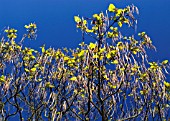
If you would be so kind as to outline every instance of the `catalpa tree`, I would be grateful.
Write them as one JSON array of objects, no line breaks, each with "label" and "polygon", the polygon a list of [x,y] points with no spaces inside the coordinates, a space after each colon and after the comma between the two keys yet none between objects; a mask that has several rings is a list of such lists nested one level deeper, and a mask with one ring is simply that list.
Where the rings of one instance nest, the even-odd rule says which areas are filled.
[{"label": "catalpa tree", "polygon": [[[117,8],[111,3],[106,11],[91,16],[93,17],[86,17],[74,16],[77,29],[82,32],[82,41],[77,49],[69,49],[65,48],[59,49],[50,48],[46,49],[44,44],[40,51],[24,46],[23,43],[27,38],[35,40],[37,28],[35,22],[25,26],[27,32],[18,43],[16,42],[17,34],[17,30],[10,28],[6,28],[4,31],[5,36],[1,38],[0,47],[0,118],[5,121],[15,119],[17,118],[22,121],[27,120],[31,121],[34,120],[38,121],[45,120],[53,121],[68,120],[80,120],[84,121],[97,120],[107,121],[116,120],[168,120],[170,117],[170,101],[170,83],[166,79],[165,75],[169,66],[168,60],[164,60],[161,62],[150,62],[146,50],[151,49],[157,49],[152,45],[152,41],[146,32],[141,32],[137,35],[125,36],[121,30],[121,27],[133,28],[135,32],[137,21],[134,17],[139,13],[137,8],[133,5],[123,8]],[[87,37],[95,40],[95,42],[86,43],[86,35]]]}]

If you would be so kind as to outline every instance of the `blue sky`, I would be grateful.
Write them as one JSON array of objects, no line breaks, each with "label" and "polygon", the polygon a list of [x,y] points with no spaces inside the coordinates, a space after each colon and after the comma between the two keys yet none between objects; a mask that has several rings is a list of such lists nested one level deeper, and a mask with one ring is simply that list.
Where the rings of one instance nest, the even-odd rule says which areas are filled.
[{"label": "blue sky", "polygon": [[73,17],[74,15],[78,15],[90,17],[95,13],[106,10],[109,4],[109,3],[113,3],[118,7],[124,7],[128,5],[133,4],[139,8],[140,14],[138,17],[138,32],[146,31],[150,36],[153,41],[153,43],[157,48],[158,53],[154,52],[149,53],[153,59],[159,59],[160,61],[163,59],[169,59],[170,54],[169,52],[170,38],[169,40],[170,30],[170,0],[16,0],[0,0],[0,29],[2,30],[5,26],[9,26],[18,29],[18,36],[20,37],[25,31],[23,26],[31,22],[35,22],[38,27],[38,36],[36,41],[28,42],[30,46],[37,49],[45,43],[47,47],[53,47],[57,48],[66,47],[77,47],[81,40],[81,33],[76,31],[75,22],[74,24]]},{"label": "blue sky", "polygon": [[[160,60],[166,59],[170,60],[170,29],[170,0],[0,0],[0,33],[2,33],[3,28],[9,26],[18,30],[18,35],[21,39],[22,34],[25,32],[24,25],[34,21],[38,27],[38,35],[37,40],[27,40],[26,44],[40,51],[39,47],[44,44],[48,47],[60,48],[63,47],[69,47],[73,48],[78,46],[81,41],[81,33],[76,31],[75,23],[72,16],[80,14],[78,15],[82,16],[91,17],[95,13],[106,10],[109,4],[112,3],[116,6],[121,8],[131,4],[133,4],[139,8],[140,15],[138,17],[138,32],[145,31],[148,33],[157,49],[157,53],[152,51],[149,54],[150,59],[155,61]],[[89,42],[90,40],[86,40]],[[20,39],[16,40],[19,41]]]}]

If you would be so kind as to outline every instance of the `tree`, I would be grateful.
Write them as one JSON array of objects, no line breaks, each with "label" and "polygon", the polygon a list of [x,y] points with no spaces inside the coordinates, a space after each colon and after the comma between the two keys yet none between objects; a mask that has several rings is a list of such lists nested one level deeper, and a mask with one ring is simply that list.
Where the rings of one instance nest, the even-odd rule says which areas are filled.
[{"label": "tree", "polygon": [[[110,4],[107,11],[98,14],[94,14],[91,18],[75,16],[74,17],[77,29],[81,30],[82,34],[82,43],[79,43],[80,47],[75,49],[66,49],[68,48],[58,49],[50,48],[46,49],[44,44],[41,48],[41,53],[35,50],[24,46],[23,43],[27,38],[32,39],[36,39],[36,32],[37,28],[35,22],[25,26],[27,32],[23,37],[19,43],[16,43],[17,34],[17,30],[10,28],[4,29],[7,36],[1,37],[0,50],[0,101],[0,116],[4,121],[9,120],[15,117],[21,120],[47,120],[51,121],[58,120],[81,120],[85,121],[92,120],[101,120],[105,121],[110,120],[163,120],[170,118],[169,114],[170,83],[166,81],[165,75],[169,66],[168,60],[165,60],[160,63],[158,62],[150,62],[147,55],[147,49],[155,49],[149,36],[145,32],[141,32],[137,35],[125,36],[121,32],[121,27],[126,25],[134,29],[137,22],[135,13],[138,13],[138,9],[133,5],[125,7],[127,8],[121,9],[116,7],[112,4]],[[85,43],[85,39],[86,35],[97,41],[95,42]]]}]

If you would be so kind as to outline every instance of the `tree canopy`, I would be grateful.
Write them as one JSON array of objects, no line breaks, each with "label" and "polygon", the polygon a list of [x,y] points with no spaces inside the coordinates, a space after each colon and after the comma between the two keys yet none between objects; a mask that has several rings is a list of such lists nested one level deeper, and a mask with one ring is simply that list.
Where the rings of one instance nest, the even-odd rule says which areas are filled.
[{"label": "tree canopy", "polygon": [[[22,43],[29,39],[33,41],[36,37],[37,27],[35,23],[31,23],[25,26],[27,32],[17,43],[17,30],[9,27],[5,29],[0,44],[0,118],[5,121],[17,118],[22,121],[25,120],[47,120],[52,121],[57,120],[83,120],[81,121],[98,120],[108,121],[115,120],[168,120],[170,117],[170,83],[165,79],[168,72],[169,65],[168,60],[158,61],[149,61],[149,57],[147,54],[148,49],[156,49],[151,39],[146,32],[140,32],[136,35],[126,36],[121,32],[121,28],[127,26],[127,32],[130,27],[136,31],[137,21],[135,17],[139,14],[137,7],[133,5],[128,6],[124,8],[117,8],[114,4],[110,4],[105,12],[96,13],[90,17],[86,17],[74,16],[77,30],[82,32],[82,41],[77,48],[72,49],[68,48],[57,49],[53,48],[46,48],[45,44],[41,47],[41,51],[36,50],[26,46]],[[86,43],[86,35],[95,40],[95,42]]]}]

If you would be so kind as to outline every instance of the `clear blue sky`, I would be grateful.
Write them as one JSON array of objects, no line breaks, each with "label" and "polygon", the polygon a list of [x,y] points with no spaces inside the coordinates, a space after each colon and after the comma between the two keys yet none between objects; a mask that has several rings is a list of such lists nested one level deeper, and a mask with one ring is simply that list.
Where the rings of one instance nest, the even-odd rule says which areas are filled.
[{"label": "clear blue sky", "polygon": [[109,3],[114,3],[118,7],[125,7],[126,5],[133,4],[139,8],[140,14],[138,18],[138,31],[146,31],[150,35],[152,40],[158,51],[157,53],[153,52],[150,54],[153,58],[162,60],[163,59],[169,59],[170,55],[169,47],[170,45],[170,41],[169,37],[170,33],[170,0],[0,0],[0,29],[3,29],[3,27],[8,26],[18,29],[18,35],[21,36],[24,32],[23,26],[28,23],[32,22],[36,22],[38,27],[38,37],[36,41],[32,41],[29,46],[39,49],[38,47],[45,43],[47,47],[56,47],[54,48],[63,47],[76,47],[81,41],[81,32],[77,33],[76,30],[75,24],[73,20],[73,16],[78,14],[84,16],[91,17],[91,15],[98,12],[103,11],[108,7]]},{"label": "clear blue sky", "polygon": [[63,47],[77,47],[81,40],[81,33],[76,31],[75,22],[74,24],[73,17],[74,15],[78,15],[90,17],[95,13],[106,10],[109,4],[112,3],[121,8],[126,6],[132,4],[136,5],[139,9],[140,14],[138,17],[138,32],[145,31],[150,35],[154,45],[157,47],[157,52],[150,52],[150,58],[156,61],[158,58],[161,62],[164,58],[170,60],[170,4],[170,0],[0,0],[0,31],[5,27],[9,26],[18,30],[18,36],[21,37],[25,30],[24,25],[34,21],[38,27],[38,36],[36,41],[28,42],[30,47],[41,50],[38,48],[44,44],[48,47],[60,48]]}]

